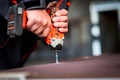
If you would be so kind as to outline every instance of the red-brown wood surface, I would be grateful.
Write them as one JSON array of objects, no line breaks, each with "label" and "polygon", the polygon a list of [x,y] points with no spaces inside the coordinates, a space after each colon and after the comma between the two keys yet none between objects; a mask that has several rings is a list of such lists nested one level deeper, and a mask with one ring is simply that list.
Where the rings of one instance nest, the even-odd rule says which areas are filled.
[{"label": "red-brown wood surface", "polygon": [[113,55],[112,54],[110,55],[105,55],[97,57],[91,57],[86,59],[84,58],[79,58],[71,60],[65,61],[63,61],[59,64],[52,63],[39,65],[29,66],[25,66],[27,67],[20,68],[9,70],[9,72],[26,72],[31,73],[28,76],[28,78],[117,78],[119,77],[120,79],[120,55],[115,55],[117,54]]}]

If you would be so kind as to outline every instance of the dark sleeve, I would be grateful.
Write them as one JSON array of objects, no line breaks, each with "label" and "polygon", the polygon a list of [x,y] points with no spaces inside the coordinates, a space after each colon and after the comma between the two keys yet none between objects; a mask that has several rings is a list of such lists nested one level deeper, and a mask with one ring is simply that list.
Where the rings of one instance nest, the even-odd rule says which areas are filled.
[{"label": "dark sleeve", "polygon": [[7,34],[7,21],[4,17],[0,15],[0,48],[4,47],[7,43],[8,42],[8,38],[9,38]]},{"label": "dark sleeve", "polygon": [[18,2],[22,4],[25,9],[45,9],[48,4],[49,3],[53,1],[54,0],[18,0]]},{"label": "dark sleeve", "polygon": [[[41,6],[45,6],[42,8],[46,8],[46,7],[49,3],[53,1],[57,1],[58,2],[60,0],[17,0],[22,3],[23,3],[24,6],[27,6],[26,9],[31,9],[41,8]],[[64,9],[62,8],[67,9],[68,9],[68,7],[67,3],[72,1],[70,0],[63,0],[63,2],[61,6],[60,5],[60,9]],[[46,3],[38,4],[40,3],[42,2],[40,1],[44,2]],[[30,8],[28,8],[28,7],[29,7]]]}]

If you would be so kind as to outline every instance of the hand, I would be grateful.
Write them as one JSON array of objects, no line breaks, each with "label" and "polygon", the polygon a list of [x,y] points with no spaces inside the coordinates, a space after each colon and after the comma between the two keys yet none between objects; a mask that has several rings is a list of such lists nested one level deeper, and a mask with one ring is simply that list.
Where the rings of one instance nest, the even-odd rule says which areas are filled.
[{"label": "hand", "polygon": [[51,21],[51,20],[47,12],[45,11],[47,10],[27,10],[27,16],[28,20],[27,25],[28,30],[29,30],[40,37],[46,37],[50,31]]},{"label": "hand", "polygon": [[68,32],[68,18],[67,14],[68,16],[68,11],[64,9],[60,10],[59,10],[54,14],[56,15],[52,20],[55,27],[57,27],[60,32],[64,32],[64,33]]}]

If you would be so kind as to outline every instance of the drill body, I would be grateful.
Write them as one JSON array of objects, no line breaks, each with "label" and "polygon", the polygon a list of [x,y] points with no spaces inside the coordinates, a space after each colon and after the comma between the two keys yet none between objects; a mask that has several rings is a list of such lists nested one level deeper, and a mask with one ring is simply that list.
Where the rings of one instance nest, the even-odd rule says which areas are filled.
[{"label": "drill body", "polygon": [[[45,40],[47,44],[51,46],[51,49],[52,51],[55,55],[56,63],[59,63],[59,60],[58,57],[59,59],[58,55],[60,52],[63,46],[63,41],[64,43],[63,39],[64,41],[64,33],[58,31],[58,29],[54,27],[53,23],[51,26],[51,30],[49,34],[48,35]],[[48,12],[50,15],[51,19],[56,16],[55,15],[55,14],[57,10],[59,10],[60,5],[62,4],[63,0],[59,0],[59,2],[53,1],[55,2],[50,3],[47,8],[48,8]]]},{"label": "drill body", "polygon": [[[46,43],[52,47],[52,51],[60,51],[63,45],[64,40],[63,42],[64,38],[64,33],[58,31],[58,29],[54,27],[53,23],[51,26],[51,30],[49,34],[48,35],[45,40],[46,40]],[[59,7],[62,3],[62,0],[58,1],[60,2],[53,1],[55,2],[50,3],[47,8],[48,10],[49,16],[50,14],[51,19],[56,16],[55,15],[55,14],[58,9],[59,11]]]}]

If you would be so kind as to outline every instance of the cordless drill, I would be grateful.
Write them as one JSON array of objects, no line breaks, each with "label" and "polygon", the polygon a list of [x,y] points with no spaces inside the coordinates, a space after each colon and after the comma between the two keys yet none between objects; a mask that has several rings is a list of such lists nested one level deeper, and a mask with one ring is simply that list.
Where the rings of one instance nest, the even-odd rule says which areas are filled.
[{"label": "cordless drill", "polygon": [[[15,38],[13,37],[18,36],[22,35],[23,31],[23,28],[24,30],[27,26],[26,25],[27,21],[27,17],[26,12],[21,5],[15,5],[9,8],[8,28],[7,33],[10,37],[11,38]],[[53,23],[51,26],[51,30],[48,35],[45,39],[45,42],[49,45],[51,46],[53,54],[54,53],[56,57],[56,63],[59,63],[58,58],[58,54],[62,48],[63,45],[64,33],[58,31],[58,29],[54,27]],[[59,0],[58,2],[55,1],[49,4],[46,10],[47,10],[48,14],[50,15],[51,19],[54,17],[55,17],[55,13],[58,9],[59,10],[60,5],[62,4],[63,0]]]},{"label": "cordless drill", "polygon": [[[54,27],[54,25],[51,26],[51,30],[50,33],[48,35],[45,40],[48,45],[50,45],[52,49],[52,52],[55,54],[56,57],[56,63],[59,63],[59,61],[58,61],[58,54],[62,48],[63,45],[64,33],[58,31],[58,29]],[[53,17],[55,17],[55,14],[57,10],[59,10],[59,8],[63,1],[63,0],[59,0],[59,2],[57,2],[55,1],[49,4],[48,6],[48,10],[50,10],[50,13],[49,14],[50,14],[51,20]],[[49,11],[48,11],[49,12]]]}]

